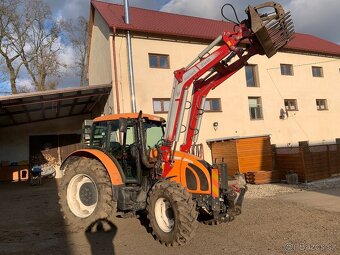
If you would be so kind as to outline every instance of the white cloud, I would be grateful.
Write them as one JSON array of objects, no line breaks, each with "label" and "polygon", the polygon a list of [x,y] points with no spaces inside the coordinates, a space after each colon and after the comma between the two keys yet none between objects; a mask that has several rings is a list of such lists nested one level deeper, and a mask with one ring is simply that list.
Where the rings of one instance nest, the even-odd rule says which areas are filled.
[{"label": "white cloud", "polygon": [[340,30],[338,26],[340,23],[340,17],[339,13],[340,7],[340,0],[325,0],[321,1],[313,0],[292,0],[286,7],[291,10],[295,26],[297,32],[301,32],[316,35],[325,39],[330,40],[334,42],[340,43]]},{"label": "white cloud", "polygon": [[[195,0],[197,1],[189,0],[172,0],[161,8],[161,11],[170,12],[181,14],[213,19],[222,20],[221,9],[224,4],[228,3],[233,5],[238,16],[240,20],[246,19],[246,15],[244,11],[248,5],[254,6],[261,3],[265,2],[265,0],[231,0],[227,1],[223,0],[212,0],[208,1],[204,0]],[[224,11],[227,17],[235,21],[235,17],[234,13],[230,7],[225,7]]]},{"label": "white cloud", "polygon": [[226,2],[223,0],[212,0],[214,1],[198,0],[194,1],[190,0],[172,0],[165,5],[159,10],[163,11],[173,13],[188,15],[207,18],[216,19],[221,19],[220,10],[221,6]]},{"label": "white cloud", "polygon": [[[296,32],[311,34],[340,44],[340,29],[337,27],[340,22],[340,17],[339,13],[340,7],[340,0],[325,0],[321,1],[315,0],[281,0],[280,2],[286,10],[291,10]],[[221,6],[227,2],[224,0],[213,0],[209,1],[203,0],[172,0],[161,8],[161,11],[169,12],[200,17],[221,20],[222,18],[220,12]],[[235,8],[240,20],[245,18],[244,10],[249,5],[255,6],[257,4],[265,2],[265,0],[230,0],[229,3],[233,4]],[[230,9],[226,9],[227,16],[234,20],[234,14]]]},{"label": "white cloud", "polygon": [[26,91],[24,92],[34,91],[35,89],[34,85],[32,83],[31,79],[27,78],[18,78],[16,81],[18,91]]},{"label": "white cloud", "polygon": [[75,19],[79,16],[83,16],[87,18],[89,16],[89,12],[90,0],[57,0],[59,1],[53,0],[46,0],[47,4],[51,7],[52,12],[55,17],[71,18]]},{"label": "white cloud", "polygon": [[62,45],[63,50],[61,52],[58,57],[60,62],[64,65],[66,66],[64,67],[62,67],[61,70],[64,73],[69,75],[70,74],[74,74],[74,72],[73,67],[76,59],[75,54],[75,52],[72,46],[70,45]]}]

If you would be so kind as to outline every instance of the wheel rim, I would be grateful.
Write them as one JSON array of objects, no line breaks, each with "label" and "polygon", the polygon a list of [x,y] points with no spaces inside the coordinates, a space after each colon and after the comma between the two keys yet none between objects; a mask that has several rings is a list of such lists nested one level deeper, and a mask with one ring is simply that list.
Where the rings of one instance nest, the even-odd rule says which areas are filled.
[{"label": "wheel rim", "polygon": [[74,215],[81,218],[85,218],[91,215],[95,209],[97,205],[98,201],[98,191],[96,185],[92,179],[88,175],[82,174],[78,174],[73,177],[69,183],[67,190],[67,202],[70,209]]},{"label": "wheel rim", "polygon": [[165,232],[170,232],[174,228],[175,218],[174,220],[174,215],[172,207],[170,203],[166,198],[162,197],[160,199],[159,197],[155,204],[155,215],[156,221],[161,230]]}]

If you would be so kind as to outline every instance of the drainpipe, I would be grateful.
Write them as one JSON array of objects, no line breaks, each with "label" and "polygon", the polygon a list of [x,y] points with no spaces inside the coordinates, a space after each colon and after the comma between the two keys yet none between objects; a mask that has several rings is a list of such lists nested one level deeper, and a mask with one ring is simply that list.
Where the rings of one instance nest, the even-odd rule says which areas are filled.
[{"label": "drainpipe", "polygon": [[117,28],[113,27],[112,45],[113,53],[113,60],[114,70],[115,86],[116,96],[117,112],[119,115],[120,111],[120,98],[118,84],[118,78],[117,63],[116,48],[115,41],[116,29]]},{"label": "drainpipe", "polygon": [[[127,42],[128,58],[129,76],[130,88],[131,98],[131,102],[132,112],[136,112],[136,102],[135,91],[134,76],[133,65],[132,56],[131,37],[130,32],[128,29],[126,34]],[[124,0],[125,18],[125,22],[126,24],[130,24],[129,13],[129,5],[128,0]]]}]

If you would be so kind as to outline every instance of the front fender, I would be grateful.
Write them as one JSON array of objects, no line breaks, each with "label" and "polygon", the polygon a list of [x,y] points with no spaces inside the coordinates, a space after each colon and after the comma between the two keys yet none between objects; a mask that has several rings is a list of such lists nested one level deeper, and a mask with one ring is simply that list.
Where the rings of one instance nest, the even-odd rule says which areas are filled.
[{"label": "front fender", "polygon": [[82,149],[74,152],[69,155],[63,162],[60,168],[62,171],[67,165],[72,157],[79,157],[94,158],[101,162],[106,169],[109,175],[112,185],[120,185],[124,183],[121,171],[117,165],[118,163],[113,160],[106,154],[102,151],[97,149]]},{"label": "front fender", "polygon": [[172,180],[176,182],[181,183],[182,186],[187,188],[190,193],[209,195],[211,194],[211,177],[210,170],[204,162],[204,161],[193,155],[184,152],[176,151],[174,155],[174,161],[173,166],[169,173],[168,173],[166,177],[171,177],[171,181]]}]

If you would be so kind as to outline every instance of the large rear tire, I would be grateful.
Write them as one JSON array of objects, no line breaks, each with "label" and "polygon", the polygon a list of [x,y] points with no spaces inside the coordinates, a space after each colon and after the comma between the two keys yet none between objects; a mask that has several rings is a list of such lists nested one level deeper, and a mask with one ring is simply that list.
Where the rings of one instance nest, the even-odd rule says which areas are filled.
[{"label": "large rear tire", "polygon": [[180,184],[166,180],[155,183],[148,195],[147,204],[148,218],[150,222],[150,226],[156,239],[168,246],[175,246],[184,245],[193,238],[196,229],[198,225],[197,219],[198,213],[196,210],[196,203],[192,200],[192,196]]},{"label": "large rear tire", "polygon": [[70,226],[71,231],[85,230],[92,224],[98,220],[105,219],[112,221],[115,216],[117,206],[116,202],[112,200],[112,188],[108,173],[102,164],[98,160],[87,158],[80,158],[76,160],[72,160],[70,164],[67,166],[65,175],[62,177],[59,192],[59,202],[66,225]]}]

